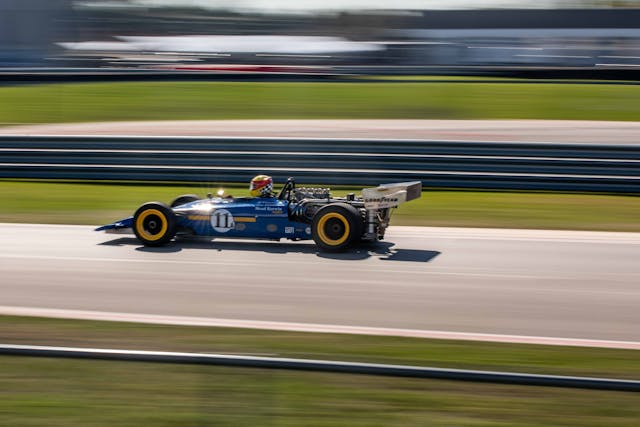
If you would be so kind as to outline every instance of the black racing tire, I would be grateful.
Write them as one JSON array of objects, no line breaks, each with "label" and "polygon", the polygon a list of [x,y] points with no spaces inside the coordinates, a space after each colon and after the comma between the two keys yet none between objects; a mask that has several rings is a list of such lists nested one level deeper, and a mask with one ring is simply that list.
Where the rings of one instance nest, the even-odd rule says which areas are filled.
[{"label": "black racing tire", "polygon": [[170,207],[174,207],[200,200],[200,199],[201,198],[194,194],[184,194],[186,195],[181,195],[179,196],[171,202]]},{"label": "black racing tire", "polygon": [[164,203],[158,202],[148,202],[139,207],[135,213],[133,219],[133,230],[137,238],[146,246],[161,246],[166,244],[174,238],[176,231],[176,217],[172,209]]},{"label": "black racing tire", "polygon": [[312,237],[318,247],[322,250],[328,252],[340,252],[345,250],[361,238],[363,227],[363,221],[357,209],[350,205],[343,203],[334,203],[325,206],[317,211],[312,220]]}]

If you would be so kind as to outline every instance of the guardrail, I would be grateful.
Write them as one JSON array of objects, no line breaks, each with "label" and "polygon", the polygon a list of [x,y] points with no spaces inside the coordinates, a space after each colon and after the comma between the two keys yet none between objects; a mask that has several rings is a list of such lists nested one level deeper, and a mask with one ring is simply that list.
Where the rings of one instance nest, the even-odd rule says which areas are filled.
[{"label": "guardrail", "polygon": [[640,144],[603,144],[402,140],[265,138],[142,137],[127,136],[0,136],[0,178],[179,181],[214,183],[219,182],[247,181],[257,173],[268,173],[281,182],[291,175],[307,183],[371,185],[389,181],[421,180],[426,187],[451,188],[516,189],[640,193]]},{"label": "guardrail", "polygon": [[119,361],[208,365],[248,368],[277,369],[388,376],[509,384],[515,385],[540,386],[640,392],[640,381],[604,378],[547,375],[439,368],[401,365],[394,365],[300,359],[229,355],[125,350],[58,347],[0,344],[0,355],[104,360]]}]

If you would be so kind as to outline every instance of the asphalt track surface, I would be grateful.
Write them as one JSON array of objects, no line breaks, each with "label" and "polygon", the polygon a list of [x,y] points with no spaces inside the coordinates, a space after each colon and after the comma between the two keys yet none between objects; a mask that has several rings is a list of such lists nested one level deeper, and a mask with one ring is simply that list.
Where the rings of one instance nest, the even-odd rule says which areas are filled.
[{"label": "asphalt track surface", "polygon": [[564,142],[606,144],[637,144],[640,140],[640,122],[586,121],[542,120],[208,120],[194,121],[167,121],[74,123],[23,125],[0,123],[0,134],[11,135],[107,135],[184,136],[289,137],[333,138],[372,138],[517,142]]},{"label": "asphalt track surface", "polygon": [[259,327],[301,325],[297,330],[314,330],[314,325],[333,325],[336,332],[358,331],[394,335],[394,331],[416,331],[412,336],[461,337],[487,334],[627,342],[626,348],[640,348],[640,233],[624,233],[411,227],[390,227],[386,241],[345,254],[320,254],[312,242],[280,242],[227,240],[177,241],[164,248],[143,248],[133,236],[100,234],[85,226],[0,224],[0,307],[0,314],[17,314],[30,312],[23,307],[47,309],[52,313],[132,313],[120,320],[140,318],[218,319],[217,324]]}]

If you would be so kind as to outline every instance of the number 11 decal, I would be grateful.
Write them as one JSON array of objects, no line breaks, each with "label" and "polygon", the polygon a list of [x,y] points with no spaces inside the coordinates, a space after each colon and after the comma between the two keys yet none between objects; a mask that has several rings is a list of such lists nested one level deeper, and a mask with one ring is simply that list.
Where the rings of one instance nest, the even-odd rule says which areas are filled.
[{"label": "number 11 decal", "polygon": [[235,227],[235,223],[232,214],[228,211],[224,209],[219,209],[214,212],[211,218],[211,224],[215,231],[223,233],[227,232]]}]

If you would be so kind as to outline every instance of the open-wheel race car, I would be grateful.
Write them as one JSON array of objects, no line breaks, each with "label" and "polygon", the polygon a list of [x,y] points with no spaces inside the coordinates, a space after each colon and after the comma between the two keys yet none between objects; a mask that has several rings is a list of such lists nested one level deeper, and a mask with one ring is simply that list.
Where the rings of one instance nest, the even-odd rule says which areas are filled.
[{"label": "open-wheel race car", "polygon": [[423,185],[419,181],[388,184],[362,190],[362,197],[352,193],[342,197],[333,197],[328,188],[297,188],[293,178],[289,178],[279,193],[272,193],[273,184],[270,177],[262,175],[251,180],[251,194],[259,197],[224,197],[222,192],[216,198],[210,194],[203,199],[195,195],[184,195],[177,198],[169,205],[159,202],[148,202],[140,206],[132,216],[98,228],[95,230],[116,233],[133,232],[145,246],[160,246],[168,243],[176,236],[200,236],[232,238],[308,240],[312,238],[321,250],[335,252],[342,251],[360,242],[382,240],[390,220],[392,209],[405,202],[420,198]]}]

